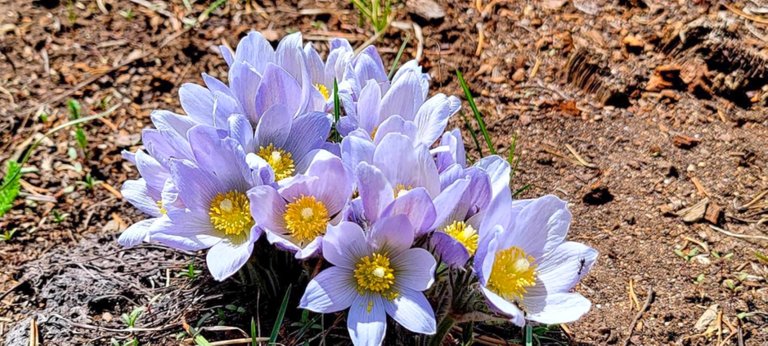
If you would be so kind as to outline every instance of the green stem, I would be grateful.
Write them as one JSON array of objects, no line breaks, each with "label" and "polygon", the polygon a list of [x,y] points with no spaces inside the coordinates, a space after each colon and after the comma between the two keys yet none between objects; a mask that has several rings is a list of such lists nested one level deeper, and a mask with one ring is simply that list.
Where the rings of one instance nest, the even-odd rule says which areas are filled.
[{"label": "green stem", "polygon": [[450,332],[456,322],[449,314],[447,314],[440,323],[437,328],[436,334],[433,337],[430,343],[430,346],[441,346],[445,338]]}]

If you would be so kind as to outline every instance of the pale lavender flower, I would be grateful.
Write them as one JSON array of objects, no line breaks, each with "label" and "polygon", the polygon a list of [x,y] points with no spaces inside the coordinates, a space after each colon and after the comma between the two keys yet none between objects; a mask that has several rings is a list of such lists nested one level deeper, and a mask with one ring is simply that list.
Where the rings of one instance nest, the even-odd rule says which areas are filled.
[{"label": "pale lavender flower", "polygon": [[415,144],[411,138],[401,134],[392,133],[385,136],[376,146],[368,140],[353,136],[344,138],[342,145],[342,158],[349,168],[354,166],[360,200],[360,210],[364,214],[354,216],[373,224],[378,218],[397,213],[406,213],[419,236],[425,234],[434,221],[436,212],[431,200],[440,193],[440,181],[436,166],[427,146],[422,144]]},{"label": "pale lavender flower", "polygon": [[339,158],[326,151],[321,151],[310,164],[306,173],[281,182],[279,189],[269,186],[256,186],[248,192],[250,199],[256,203],[251,203],[251,211],[255,222],[266,231],[268,241],[282,248],[296,253],[297,258],[302,259],[314,255],[319,249],[328,226],[338,223],[342,209],[352,194],[352,177]]},{"label": "pale lavender flower", "polygon": [[247,153],[254,153],[256,157],[271,167],[278,181],[305,172],[315,156],[324,149],[329,149],[330,145],[326,142],[331,128],[331,120],[323,113],[313,111],[294,118],[283,105],[275,105],[262,115],[254,131],[249,121],[242,115],[234,115],[228,119],[228,130],[227,135],[238,141]]},{"label": "pale lavender flower", "polygon": [[408,330],[423,334],[434,334],[436,330],[434,311],[422,292],[432,286],[436,261],[429,252],[420,248],[412,248],[414,230],[404,215],[397,215],[379,219],[368,233],[353,222],[342,222],[336,226],[331,226],[323,240],[323,257],[334,266],[322,271],[310,281],[300,302],[300,307],[319,313],[331,313],[348,309],[347,326],[354,345],[381,345],[386,331],[386,315],[390,316]]},{"label": "pale lavender flower", "polygon": [[250,204],[261,201],[249,201],[246,193],[252,186],[274,183],[270,181],[263,181],[264,177],[272,177],[267,166],[249,166],[244,149],[232,138],[222,138],[222,133],[211,127],[199,125],[190,129],[187,133],[191,152],[195,160],[170,158],[168,162],[170,169],[170,180],[178,191],[178,197],[186,208],[169,210],[150,226],[151,240],[181,250],[194,251],[210,248],[207,255],[207,265],[213,277],[217,280],[223,280],[235,273],[249,259],[254,243],[263,232],[255,223],[250,213]]},{"label": "pale lavender flower", "polygon": [[479,280],[481,290],[492,308],[509,316],[512,322],[519,326],[525,325],[525,319],[546,324],[557,324],[575,321],[590,309],[591,303],[587,299],[571,290],[589,271],[597,257],[597,251],[581,243],[564,241],[572,218],[565,202],[551,195],[531,200],[523,200],[512,202],[509,194],[502,194],[493,201],[481,226],[481,239],[474,263],[474,268]]},{"label": "pale lavender flower", "polygon": [[415,142],[431,146],[443,132],[450,117],[459,110],[461,103],[457,97],[439,94],[427,99],[423,87],[423,80],[419,73],[414,70],[406,70],[393,81],[391,87],[384,91],[376,80],[369,80],[365,82],[354,105],[345,105],[346,116],[339,121],[339,130],[342,135],[354,134],[377,142],[385,135],[389,133],[401,133],[413,138]]}]

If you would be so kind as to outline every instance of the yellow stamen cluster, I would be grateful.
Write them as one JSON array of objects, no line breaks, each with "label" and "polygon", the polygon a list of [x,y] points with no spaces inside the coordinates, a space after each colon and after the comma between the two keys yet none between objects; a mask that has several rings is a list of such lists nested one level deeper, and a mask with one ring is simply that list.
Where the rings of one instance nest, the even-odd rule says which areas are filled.
[{"label": "yellow stamen cluster", "polygon": [[167,209],[165,208],[162,200],[158,200],[157,202],[156,200],[156,204],[159,209],[159,211],[162,215],[166,215],[167,213]]},{"label": "yellow stamen cluster", "polygon": [[374,253],[360,259],[356,265],[354,273],[354,277],[357,283],[357,289],[360,294],[371,293],[376,293],[389,300],[395,299],[399,294],[394,290],[395,278],[395,273],[390,264],[389,258],[385,255]]},{"label": "yellow stamen cluster", "polygon": [[397,183],[393,190],[395,197],[396,198],[413,189],[413,185],[406,185],[401,183]]},{"label": "yellow stamen cluster", "polygon": [[463,245],[469,253],[470,255],[474,255],[478,246],[478,233],[472,226],[467,224],[463,221],[455,221],[444,228],[443,232],[447,234]]},{"label": "yellow stamen cluster", "polygon": [[525,254],[521,248],[514,246],[513,247],[497,252],[492,268],[491,274],[487,284],[488,288],[503,298],[510,301],[514,300],[518,301],[522,299],[528,288],[535,285],[536,273],[536,266],[534,263],[534,258]]},{"label": "yellow stamen cluster", "polygon": [[319,91],[322,96],[323,96],[325,101],[329,101],[327,100],[330,98],[330,94],[328,88],[324,85],[319,83],[315,83],[314,85],[315,89]]},{"label": "yellow stamen cluster", "polygon": [[310,242],[320,235],[325,233],[327,225],[330,220],[327,208],[323,202],[319,201],[313,196],[302,196],[287,205],[283,216],[287,228],[294,239],[302,244]]},{"label": "yellow stamen cluster", "polygon": [[237,191],[228,191],[230,192],[217,194],[211,201],[209,209],[209,214],[211,223],[216,230],[228,236],[238,236],[245,235],[254,224],[254,222],[251,215],[249,201],[245,193]]},{"label": "yellow stamen cluster", "polygon": [[258,151],[257,155],[266,161],[274,171],[276,180],[280,180],[292,176],[295,171],[295,165],[291,153],[281,149],[277,148],[272,144],[265,147],[261,146]]}]

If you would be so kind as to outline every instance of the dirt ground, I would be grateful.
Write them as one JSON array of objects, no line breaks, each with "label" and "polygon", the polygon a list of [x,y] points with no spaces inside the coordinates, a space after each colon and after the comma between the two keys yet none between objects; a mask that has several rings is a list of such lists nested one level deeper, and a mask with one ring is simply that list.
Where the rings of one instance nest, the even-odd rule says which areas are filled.
[{"label": "dirt ground", "polygon": [[[565,326],[558,334],[559,343],[594,345],[768,345],[768,197],[768,127],[768,5],[759,2],[657,1],[628,0],[437,1],[445,15],[426,20],[421,1],[397,2],[396,21],[377,43],[388,66],[406,36],[411,37],[404,59],[418,58],[433,78],[433,91],[463,96],[453,71],[463,71],[502,155],[506,155],[513,136],[517,138],[516,156],[520,159],[513,188],[525,187],[521,198],[553,193],[569,201],[574,215],[571,238],[599,249],[598,264],[577,289],[593,302],[593,308],[581,321]],[[174,0],[156,7],[151,0],[0,1],[0,114],[0,163],[23,154],[34,138],[68,119],[67,100],[79,100],[85,117],[119,105],[114,113],[83,126],[89,140],[85,150],[79,149],[71,130],[59,132],[36,149],[24,171],[21,198],[0,221],[0,231],[18,230],[0,246],[0,339],[11,345],[24,345],[32,324],[40,329],[44,344],[109,344],[111,338],[125,342],[131,337],[119,316],[138,306],[150,307],[137,325],[146,329],[135,333],[142,345],[192,344],[187,323],[199,329],[212,341],[243,337],[253,313],[228,304],[229,298],[238,295],[235,282],[215,283],[206,276],[182,275],[191,263],[205,272],[200,254],[184,254],[149,245],[125,251],[114,242],[122,229],[143,217],[119,197],[120,184],[138,173],[119,156],[122,150],[136,150],[152,109],[180,110],[177,93],[182,82],[200,82],[203,71],[225,80],[226,63],[216,54],[219,43],[233,47],[250,30],[260,30],[273,42],[295,30],[323,51],[329,37],[344,36],[357,47],[373,34],[347,1],[228,1],[205,17],[208,5]],[[344,335],[336,320],[326,333]],[[467,147],[474,146],[465,130]],[[451,125],[465,127],[459,118]]]}]

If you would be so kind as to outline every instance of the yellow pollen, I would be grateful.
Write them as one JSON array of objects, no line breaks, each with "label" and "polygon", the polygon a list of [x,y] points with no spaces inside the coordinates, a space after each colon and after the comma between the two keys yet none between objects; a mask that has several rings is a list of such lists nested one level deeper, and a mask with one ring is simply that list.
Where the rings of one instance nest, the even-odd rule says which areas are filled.
[{"label": "yellow pollen", "polygon": [[536,266],[533,257],[526,255],[524,251],[518,247],[514,246],[511,248],[497,252],[495,258],[487,285],[491,290],[506,300],[513,300],[520,301],[527,291],[527,288],[535,285],[536,275]]},{"label": "yellow pollen", "polygon": [[209,215],[211,223],[216,230],[229,236],[238,236],[246,234],[254,224],[250,211],[249,201],[245,193],[237,191],[228,191],[230,192],[217,194],[210,203],[209,211]]},{"label": "yellow pollen", "polygon": [[167,210],[164,206],[164,204],[162,200],[158,200],[157,202],[156,200],[156,204],[159,209],[159,211],[162,215],[166,215],[167,214]]},{"label": "yellow pollen", "polygon": [[395,197],[395,198],[399,197],[410,190],[413,189],[413,185],[406,185],[399,183],[398,183],[393,190]]},{"label": "yellow pollen", "polygon": [[328,223],[330,219],[327,209],[323,202],[319,201],[313,196],[302,196],[287,205],[283,217],[287,228],[294,239],[303,244],[307,243],[313,240],[318,236],[324,234]]},{"label": "yellow pollen", "polygon": [[394,288],[395,280],[395,274],[394,270],[390,265],[390,259],[386,256],[378,253],[374,253],[360,259],[356,265],[354,273],[354,277],[356,280],[358,293],[362,295],[366,293],[374,293],[379,294],[383,297],[390,300],[394,299],[400,295]]},{"label": "yellow pollen", "polygon": [[378,126],[376,126],[372,131],[370,135],[372,140],[375,139],[378,129]]},{"label": "yellow pollen", "polygon": [[315,89],[319,91],[322,96],[323,96],[325,101],[329,101],[327,100],[330,98],[330,94],[328,88],[324,85],[319,83],[315,83],[314,85]]},{"label": "yellow pollen", "polygon": [[261,146],[258,151],[257,155],[266,161],[274,171],[276,180],[280,180],[292,176],[295,170],[295,165],[291,153],[281,149],[277,148],[272,144],[265,147]]},{"label": "yellow pollen", "polygon": [[444,228],[443,232],[447,234],[463,245],[471,256],[476,252],[478,245],[478,232],[471,226],[462,221],[455,221]]}]

